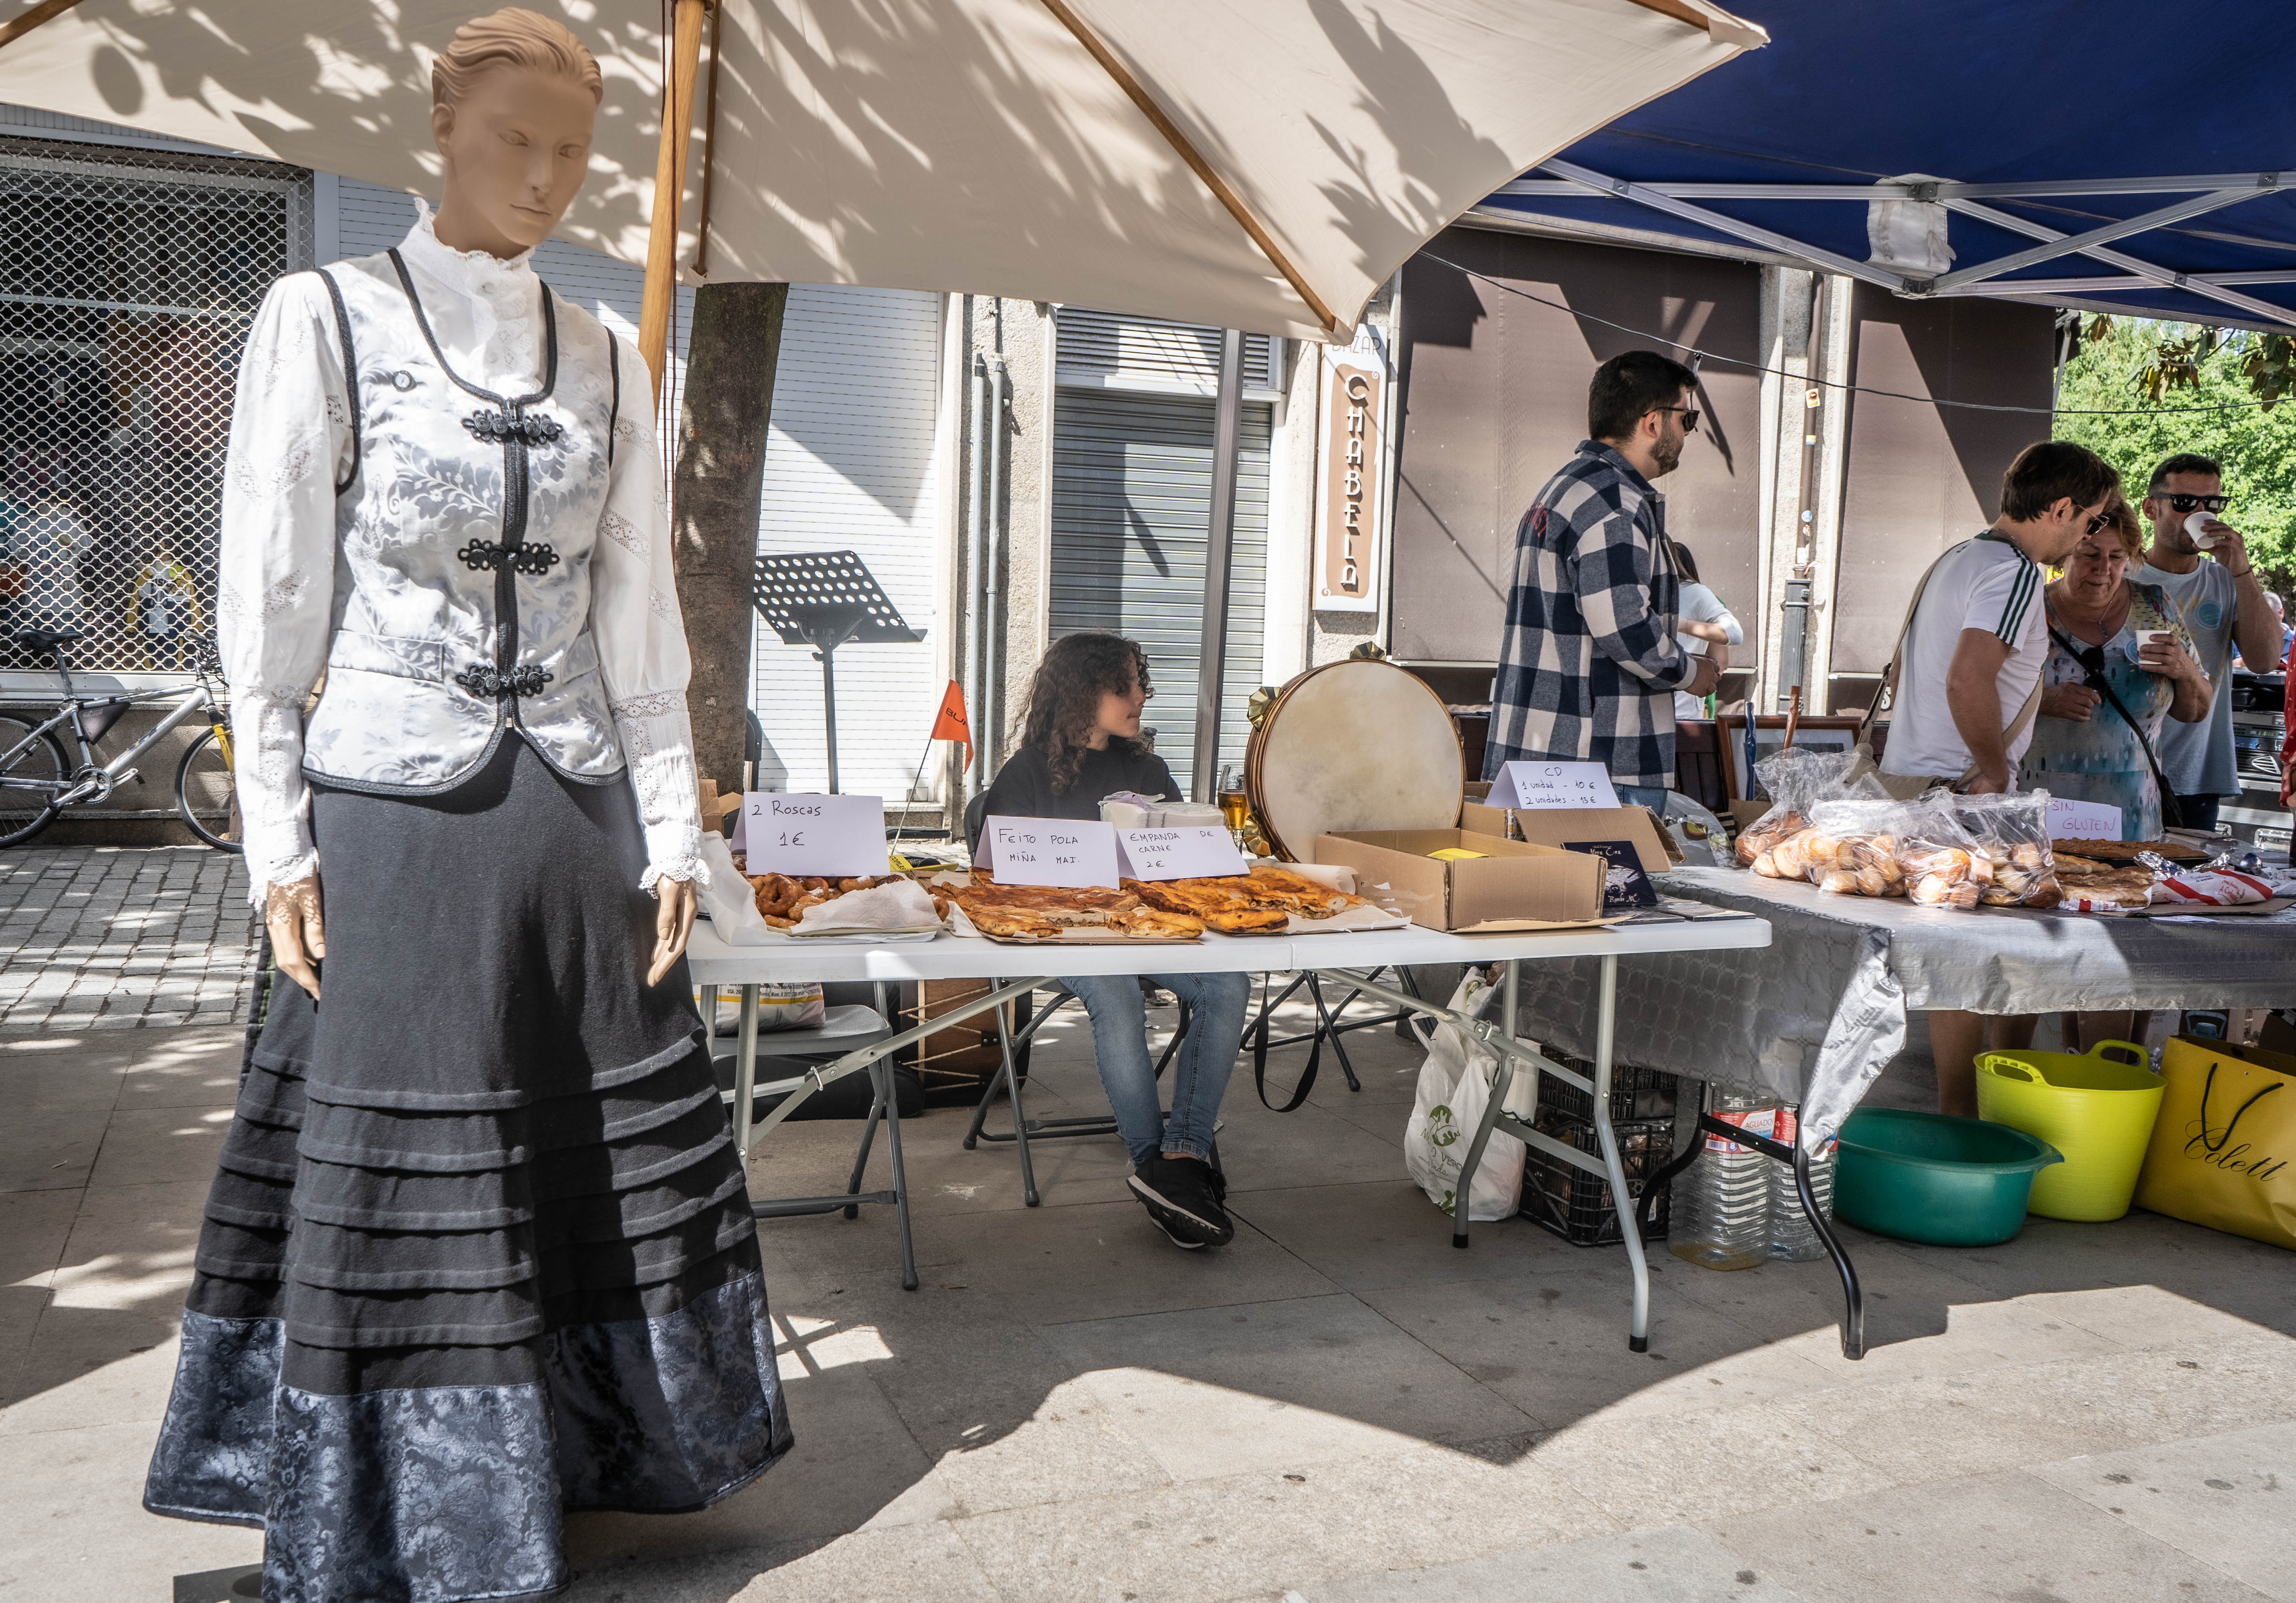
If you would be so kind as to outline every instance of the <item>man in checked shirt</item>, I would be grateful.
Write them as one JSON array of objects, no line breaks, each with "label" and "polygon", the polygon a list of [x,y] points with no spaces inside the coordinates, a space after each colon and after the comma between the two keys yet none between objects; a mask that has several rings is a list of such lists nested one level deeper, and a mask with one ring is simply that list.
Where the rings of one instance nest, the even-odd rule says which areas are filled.
[{"label": "man in checked shirt", "polygon": [[1664,500],[1652,482],[1674,470],[1699,419],[1693,371],[1652,351],[1629,351],[1601,365],[1589,386],[1587,440],[1540,491],[1521,521],[1484,775],[1495,779],[1509,760],[1595,760],[1605,765],[1622,801],[1660,809],[1675,776],[1674,692],[1702,697],[1714,689],[1720,673],[1713,658],[1690,656],[1677,642],[1679,578],[1664,524]]}]

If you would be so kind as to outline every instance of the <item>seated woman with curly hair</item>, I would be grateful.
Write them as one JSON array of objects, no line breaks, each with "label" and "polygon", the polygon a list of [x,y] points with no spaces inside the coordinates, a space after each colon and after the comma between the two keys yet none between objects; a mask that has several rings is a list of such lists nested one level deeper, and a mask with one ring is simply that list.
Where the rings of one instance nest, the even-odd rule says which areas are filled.
[{"label": "seated woman with curly hair", "polygon": [[[1091,1017],[1097,1068],[1136,1169],[1129,1184],[1157,1224],[1177,1246],[1192,1250],[1227,1244],[1234,1230],[1222,1206],[1226,1182],[1210,1157],[1218,1115],[1235,1059],[1250,991],[1250,979],[1241,973],[1146,975],[1188,1004],[1193,1023],[1175,1062],[1170,1113],[1162,1109],[1147,1043],[1143,994],[1134,977],[1070,977],[1061,981],[1083,1002]],[[993,816],[1097,819],[1102,798],[1120,791],[1177,799],[1180,793],[1168,766],[1141,739],[1141,715],[1150,691],[1146,657],[1136,642],[1110,634],[1080,632],[1054,642],[1035,674],[1023,726],[1023,744],[999,772],[988,794],[985,813]]]}]

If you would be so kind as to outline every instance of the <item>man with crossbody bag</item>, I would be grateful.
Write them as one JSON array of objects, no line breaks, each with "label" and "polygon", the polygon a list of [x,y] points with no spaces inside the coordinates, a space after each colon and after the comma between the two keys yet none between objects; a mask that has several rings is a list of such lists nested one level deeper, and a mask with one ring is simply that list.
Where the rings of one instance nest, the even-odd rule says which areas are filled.
[{"label": "man with crossbody bag", "polygon": [[2059,565],[2085,536],[2105,527],[2104,507],[2119,487],[2118,472],[2093,452],[2070,442],[2046,441],[2021,451],[2005,476],[2000,514],[1991,527],[1939,556],[1916,586],[1886,683],[1892,691],[1883,778],[1894,793],[1915,794],[1939,781],[1972,795],[2013,789],[2016,762],[2030,740],[2048,645],[2041,597],[2045,566]]},{"label": "man with crossbody bag", "polygon": [[[2094,453],[2070,442],[2044,441],[2021,450],[2005,475],[1999,516],[1988,528],[1941,554],[1917,584],[1884,687],[1891,692],[1889,732],[1880,778],[1894,795],[1911,796],[1940,783],[1972,795],[2012,790],[2017,763],[2030,740],[2049,644],[2042,601],[2043,568],[2061,563],[2085,536],[2105,527],[2105,508],[2120,487],[2118,471]],[[1974,1059],[1984,1049],[2013,1050],[2030,1044],[2034,1020],[1939,1010],[1928,1014],[1941,1113],[1976,1117]]]}]

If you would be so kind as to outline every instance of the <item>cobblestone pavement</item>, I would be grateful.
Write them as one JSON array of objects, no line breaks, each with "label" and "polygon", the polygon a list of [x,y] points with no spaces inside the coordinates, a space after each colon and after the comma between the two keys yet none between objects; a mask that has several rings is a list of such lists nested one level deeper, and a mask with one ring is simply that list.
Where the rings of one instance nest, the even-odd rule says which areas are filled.
[{"label": "cobblestone pavement", "polygon": [[243,863],[238,855],[200,847],[29,846],[0,852],[0,1030],[30,1026],[53,1031],[244,1021],[260,935],[249,907]]}]

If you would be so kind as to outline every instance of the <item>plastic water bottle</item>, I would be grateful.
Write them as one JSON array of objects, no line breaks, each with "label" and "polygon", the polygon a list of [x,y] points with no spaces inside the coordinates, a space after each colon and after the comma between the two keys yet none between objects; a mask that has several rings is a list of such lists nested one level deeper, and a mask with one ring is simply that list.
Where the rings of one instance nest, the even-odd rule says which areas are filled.
[{"label": "plastic water bottle", "polygon": [[[1787,1261],[1810,1261],[1827,1255],[1823,1245],[1802,1206],[1792,1167],[1772,1161],[1768,1165],[1772,1182],[1768,1225],[1768,1256]],[[1838,1142],[1829,1140],[1823,1153],[1811,1160],[1812,1193],[1823,1215],[1831,1222],[1832,1197]],[[1781,1107],[1776,1115],[1776,1140],[1791,1146],[1798,1140],[1798,1124],[1794,1109]]]},{"label": "plastic water bottle", "polygon": [[[1765,1261],[1768,1250],[1772,1159],[1753,1148],[1702,1131],[1705,1151],[1676,1182],[1669,1247],[1676,1256],[1700,1266],[1723,1271],[1751,1268]],[[1709,1083],[1706,1110],[1725,1122],[1767,1137],[1775,1127],[1779,1103],[1767,1092],[1748,1085]]]}]

